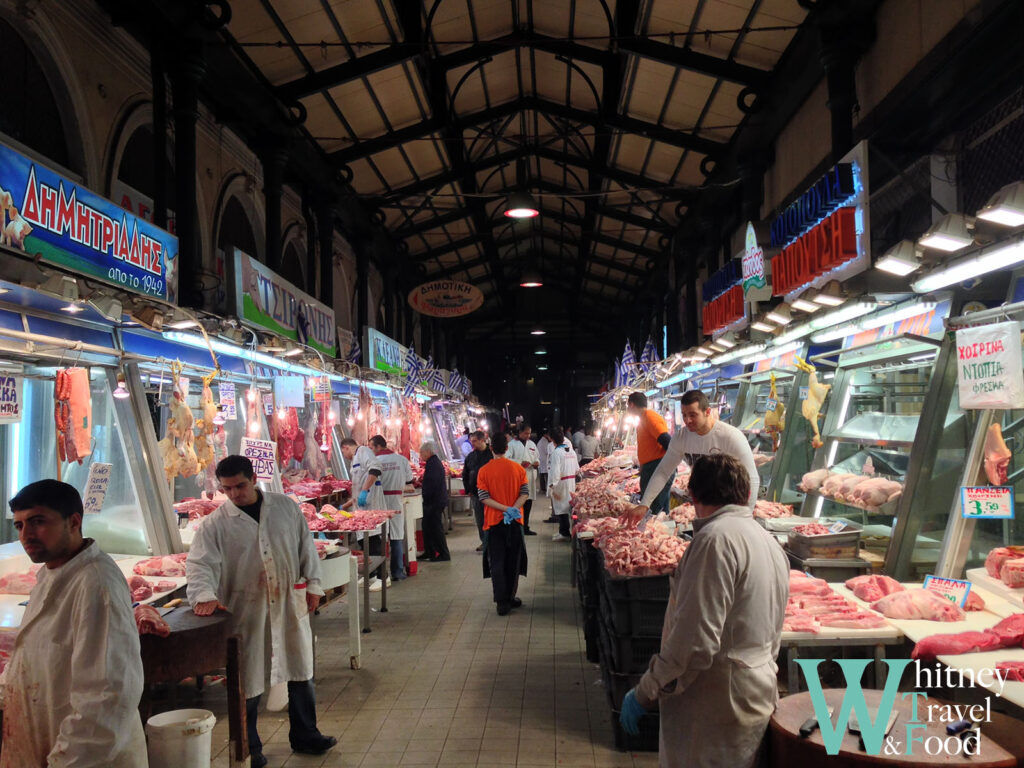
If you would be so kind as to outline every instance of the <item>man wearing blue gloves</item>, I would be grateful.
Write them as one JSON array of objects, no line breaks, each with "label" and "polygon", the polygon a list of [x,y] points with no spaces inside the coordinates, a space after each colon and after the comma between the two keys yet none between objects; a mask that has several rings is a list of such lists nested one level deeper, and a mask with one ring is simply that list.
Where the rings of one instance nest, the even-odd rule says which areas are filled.
[{"label": "man wearing blue gloves", "polygon": [[485,578],[491,578],[494,599],[498,615],[507,615],[512,608],[520,607],[523,603],[516,597],[519,576],[527,573],[527,558],[524,540],[522,507],[529,497],[529,487],[526,472],[521,465],[506,458],[508,443],[505,434],[497,433],[491,439],[491,450],[495,457],[479,470],[476,480],[477,490],[484,512],[483,530],[484,548],[483,569]]},{"label": "man wearing blue gloves", "polygon": [[779,544],[754,520],[747,504],[750,490],[748,474],[740,462],[724,453],[700,457],[694,464],[688,487],[696,510],[693,539],[670,581],[671,588],[659,653],[653,656],[638,685],[624,696],[619,721],[626,732],[636,735],[640,716],[657,705],[661,720],[658,764],[663,768],[746,768],[753,764],[778,697],[776,675],[784,613],[788,597],[788,561]]}]

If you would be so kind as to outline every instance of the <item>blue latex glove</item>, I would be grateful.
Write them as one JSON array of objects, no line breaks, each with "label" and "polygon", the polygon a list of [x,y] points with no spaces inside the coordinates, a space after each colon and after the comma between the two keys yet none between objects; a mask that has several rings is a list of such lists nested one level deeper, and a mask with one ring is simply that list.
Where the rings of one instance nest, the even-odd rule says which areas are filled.
[{"label": "blue latex glove", "polygon": [[639,720],[647,711],[638,701],[636,697],[635,688],[628,691],[623,700],[620,715],[620,724],[624,731],[629,734],[635,736],[639,735]]},{"label": "blue latex glove", "polygon": [[368,496],[368,490],[363,490],[359,493],[357,502],[359,506],[365,506],[367,502]]},{"label": "blue latex glove", "polygon": [[504,512],[504,524],[510,524],[519,519],[522,515],[521,510],[512,506],[508,506]]}]

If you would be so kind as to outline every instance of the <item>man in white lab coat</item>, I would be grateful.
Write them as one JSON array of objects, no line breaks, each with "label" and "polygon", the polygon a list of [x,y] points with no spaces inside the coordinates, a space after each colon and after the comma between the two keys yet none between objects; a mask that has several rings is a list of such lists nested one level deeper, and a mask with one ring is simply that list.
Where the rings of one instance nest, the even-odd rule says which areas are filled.
[{"label": "man in white lab coat", "polygon": [[552,514],[558,519],[559,531],[552,537],[552,541],[564,541],[570,539],[570,499],[576,488],[576,476],[579,470],[578,458],[569,439],[560,427],[553,427],[549,433],[553,445],[550,453],[548,491],[552,501]]},{"label": "man in white lab coat", "polygon": [[540,463],[538,448],[531,438],[532,432],[530,425],[524,423],[517,428],[518,439],[509,440],[506,458],[520,464],[526,472],[528,481],[529,497],[523,507],[523,535],[536,535],[536,531],[530,530],[529,523],[533,500],[537,498],[538,488],[538,470]]},{"label": "man in white lab coat", "polygon": [[622,700],[620,721],[625,731],[636,734],[641,716],[657,703],[660,713],[659,765],[663,768],[748,768],[752,766],[778,698],[776,658],[779,652],[789,581],[789,565],[783,550],[769,533],[754,521],[748,502],[749,478],[743,463],[725,453],[699,457],[693,465],[688,487],[696,509],[693,540],[670,580],[671,588],[659,650],[640,681]]},{"label": "man in white lab coat", "polygon": [[[216,466],[216,475],[228,500],[208,516],[198,528],[186,562],[187,597],[197,616],[210,615],[219,608],[231,612],[229,633],[241,635],[243,680],[247,704],[248,732],[252,768],[266,766],[256,725],[258,706],[266,682],[265,657],[271,657],[270,685],[288,682],[289,739],[294,752],[321,755],[336,744],[336,739],[319,733],[316,722],[312,637],[309,616],[325,593],[320,585],[320,566],[312,537],[296,502],[282,494],[264,493],[256,487],[253,468],[249,458],[236,455],[227,457]],[[269,633],[271,646],[267,654],[266,637]]]},{"label": "man in white lab coat", "polygon": [[145,739],[138,708],[144,682],[138,634],[125,577],[111,558],[91,539],[82,539],[83,503],[76,488],[55,480],[42,480],[24,487],[9,503],[22,546],[32,562],[45,564],[38,574],[0,690],[4,713],[2,768],[43,768],[66,765],[121,768],[145,768],[148,764]]},{"label": "man in white lab coat", "polygon": [[386,509],[380,479],[382,472],[373,452],[368,446],[359,446],[353,438],[347,438],[341,442],[342,455],[351,464],[352,496],[343,506],[347,509],[356,504],[360,509]]},{"label": "man in white lab coat", "polygon": [[386,439],[380,435],[375,435],[370,440],[370,445],[381,472],[380,482],[383,490],[383,509],[394,510],[398,512],[388,523],[391,554],[390,565],[392,579],[401,581],[407,577],[405,566],[405,540],[406,534],[403,501],[402,496],[407,487],[411,491],[414,477],[409,462],[404,456],[388,449]]}]

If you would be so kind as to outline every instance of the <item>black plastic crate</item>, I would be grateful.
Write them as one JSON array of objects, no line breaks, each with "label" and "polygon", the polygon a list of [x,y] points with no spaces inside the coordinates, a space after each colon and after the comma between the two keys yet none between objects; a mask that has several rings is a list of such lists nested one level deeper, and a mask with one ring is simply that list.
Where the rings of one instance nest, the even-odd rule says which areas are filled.
[{"label": "black plastic crate", "polygon": [[611,663],[611,671],[621,674],[639,674],[647,670],[651,657],[660,651],[661,637],[644,637],[620,636],[612,635],[602,622],[603,636],[602,641],[606,649],[606,655]]},{"label": "black plastic crate", "polygon": [[586,645],[586,656],[587,660],[593,663],[598,663],[600,659],[599,652],[600,619],[596,612],[585,615],[584,626],[584,637]]},{"label": "black plastic crate", "polygon": [[660,637],[662,632],[668,605],[667,601],[655,600],[633,599],[630,603],[630,626],[632,635],[642,637]]},{"label": "black plastic crate", "polygon": [[632,623],[630,605],[628,600],[610,600],[605,593],[600,593],[599,608],[602,620],[610,633],[619,636],[627,636],[631,634]]},{"label": "black plastic crate", "polygon": [[602,656],[606,651],[602,650],[601,670],[602,680],[610,708],[620,712],[623,699],[628,692],[638,684],[642,676],[641,674],[622,674],[614,672],[609,666],[608,660]]},{"label": "black plastic crate", "polygon": [[670,592],[669,576],[640,577],[623,579],[611,576],[604,564],[603,553],[599,561],[601,574],[601,585],[609,600],[627,600],[631,599],[652,600],[662,600],[667,602]]}]

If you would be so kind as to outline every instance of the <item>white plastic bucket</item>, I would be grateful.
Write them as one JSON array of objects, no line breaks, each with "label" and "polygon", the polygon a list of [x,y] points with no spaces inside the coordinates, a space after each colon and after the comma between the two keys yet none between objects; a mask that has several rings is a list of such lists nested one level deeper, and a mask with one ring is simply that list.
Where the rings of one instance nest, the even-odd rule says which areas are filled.
[{"label": "white plastic bucket", "polygon": [[171,711],[150,717],[146,724],[149,764],[150,768],[205,768],[211,764],[212,732],[217,719],[211,711],[199,709],[187,709]]}]

